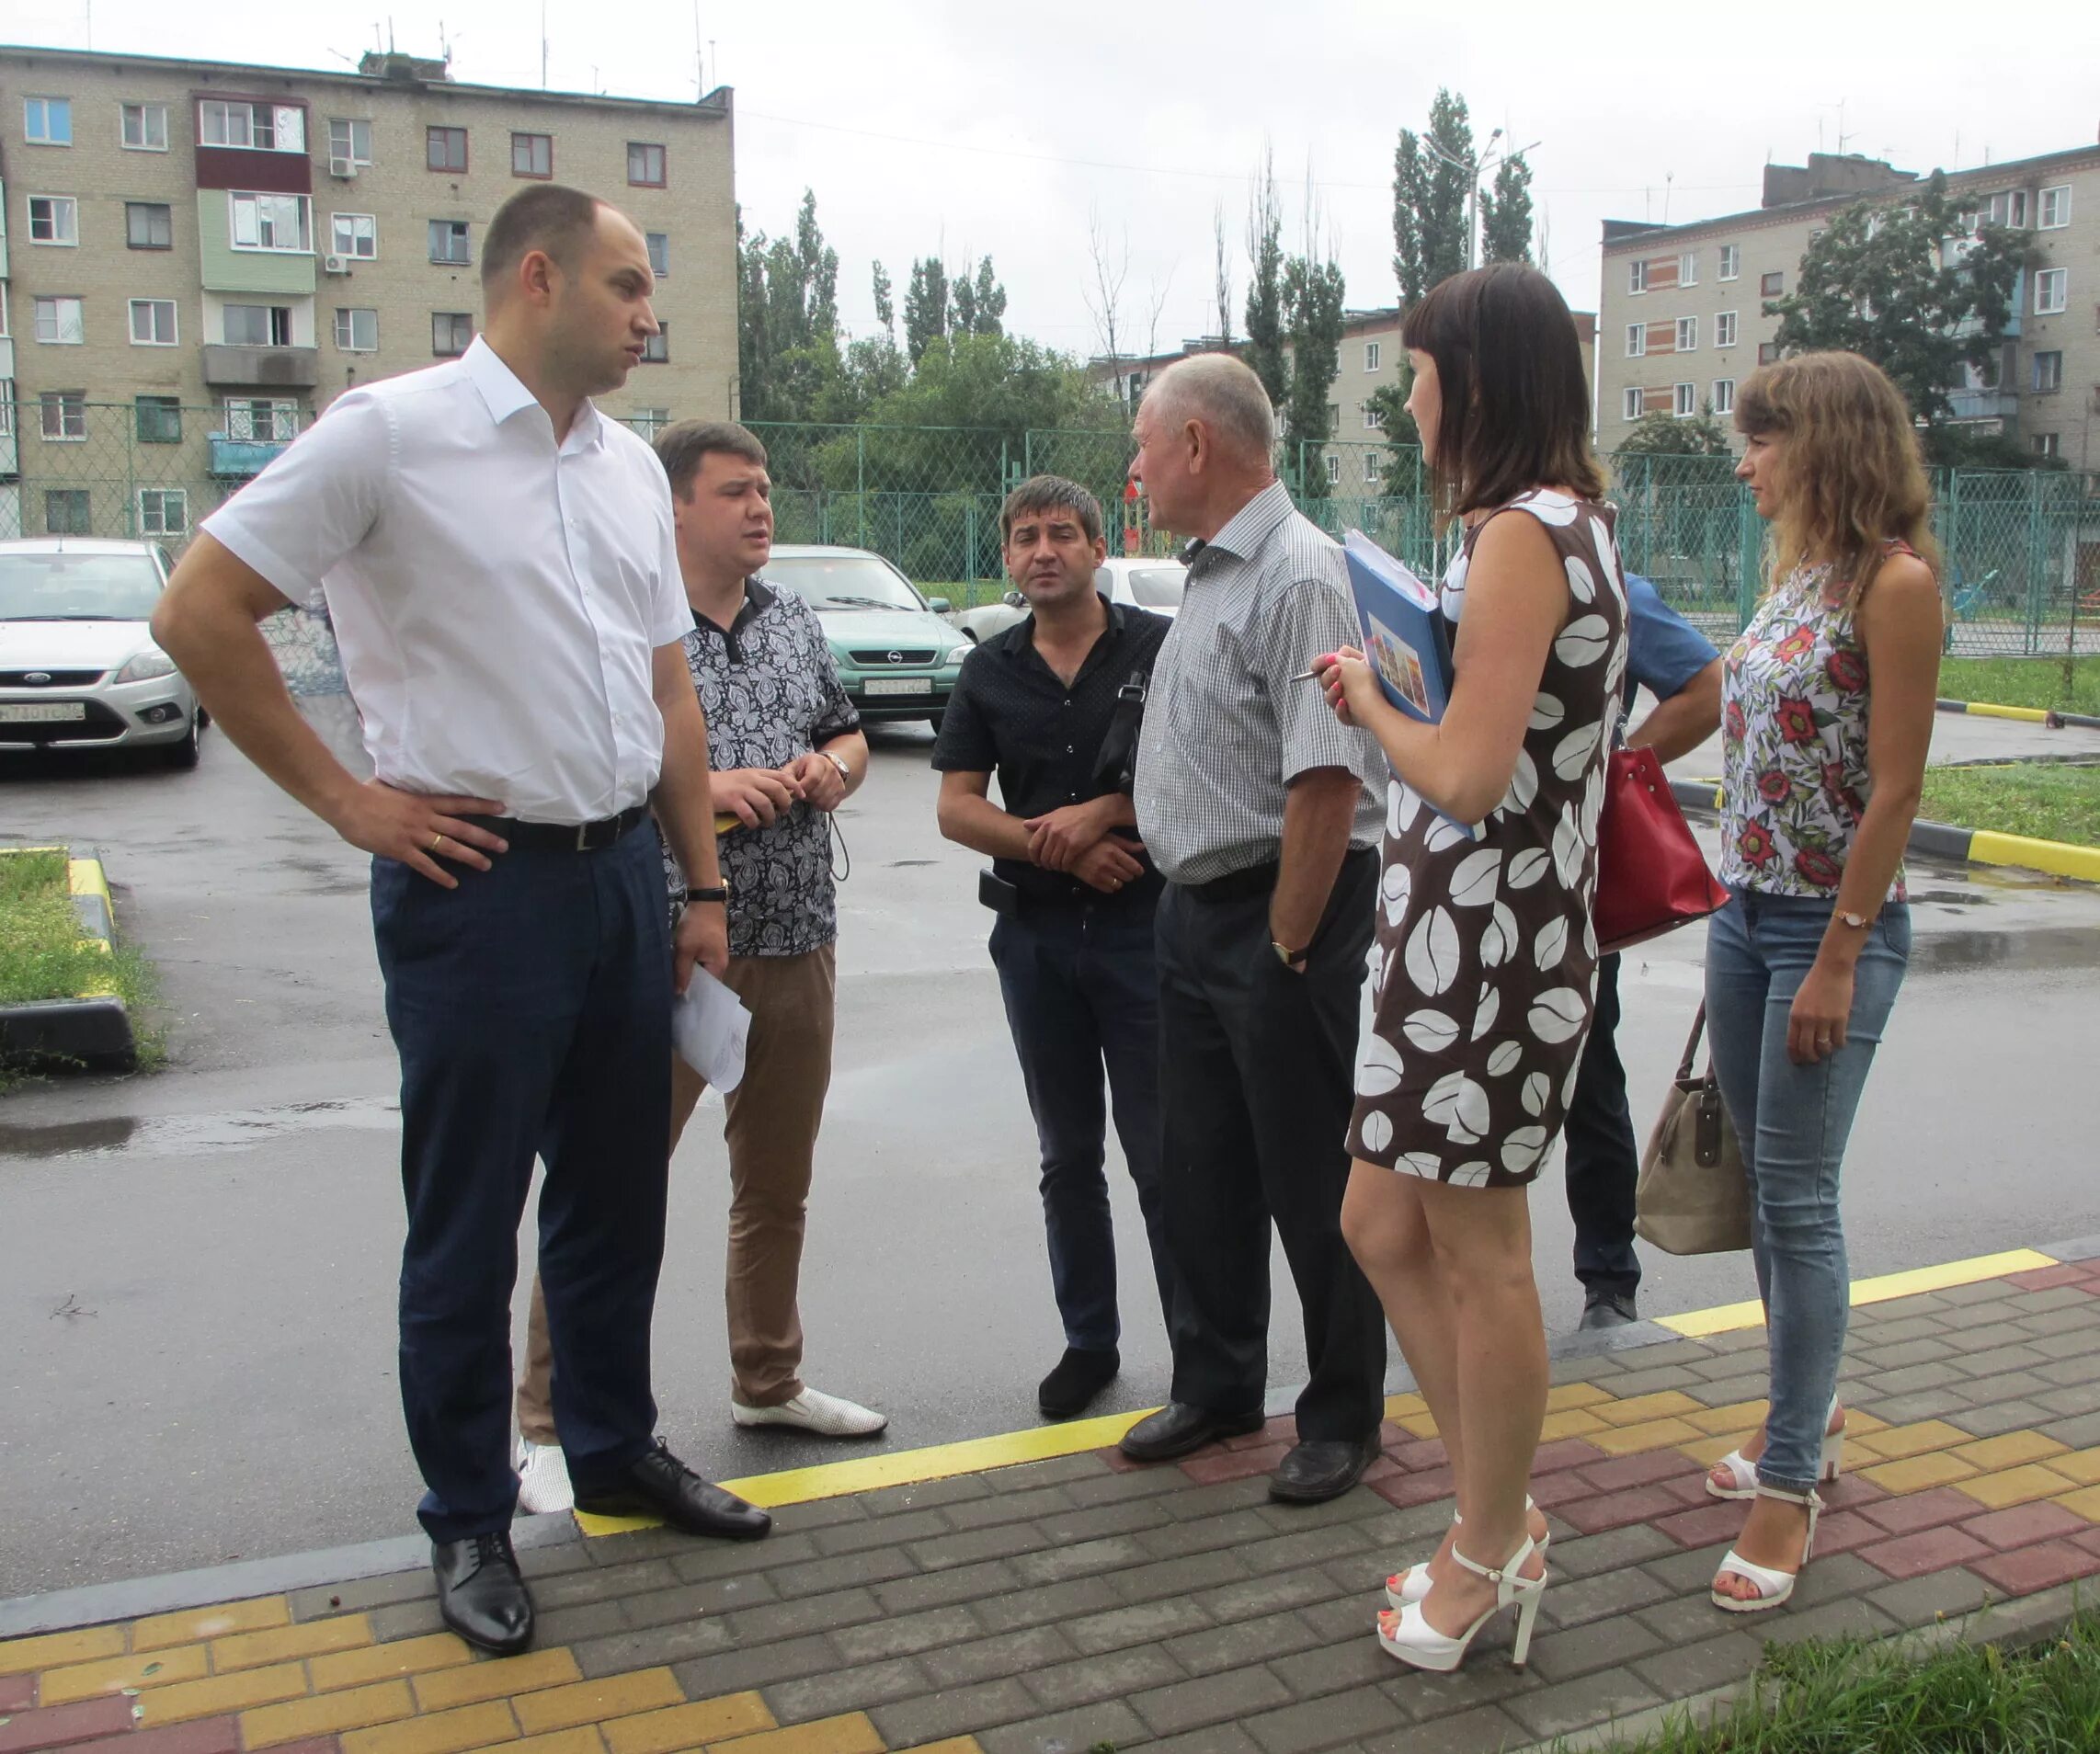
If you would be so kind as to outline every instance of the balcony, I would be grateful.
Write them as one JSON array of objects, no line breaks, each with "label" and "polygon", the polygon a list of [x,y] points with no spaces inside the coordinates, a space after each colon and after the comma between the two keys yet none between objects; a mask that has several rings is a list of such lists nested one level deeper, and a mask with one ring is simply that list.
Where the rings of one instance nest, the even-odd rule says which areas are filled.
[{"label": "balcony", "polygon": [[246,346],[207,344],[202,348],[202,374],[206,384],[223,387],[312,390],[318,382],[318,351],[317,347]]},{"label": "balcony", "polygon": [[248,480],[258,474],[272,461],[288,448],[290,441],[270,441],[230,438],[222,431],[209,434],[209,454],[208,473],[214,479]]},{"label": "balcony", "polygon": [[1960,420],[2010,420],[2018,415],[2020,399],[2017,391],[2002,385],[1995,388],[1956,389],[1949,393],[1953,419]]}]

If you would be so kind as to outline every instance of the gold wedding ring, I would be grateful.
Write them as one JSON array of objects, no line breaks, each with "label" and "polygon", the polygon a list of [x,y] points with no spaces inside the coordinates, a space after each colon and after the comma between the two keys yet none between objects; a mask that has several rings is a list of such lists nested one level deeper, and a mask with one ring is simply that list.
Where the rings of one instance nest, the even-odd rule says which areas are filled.
[{"label": "gold wedding ring", "polygon": [[435,853],[447,837],[440,830],[433,833],[433,837],[428,849],[431,853]]}]

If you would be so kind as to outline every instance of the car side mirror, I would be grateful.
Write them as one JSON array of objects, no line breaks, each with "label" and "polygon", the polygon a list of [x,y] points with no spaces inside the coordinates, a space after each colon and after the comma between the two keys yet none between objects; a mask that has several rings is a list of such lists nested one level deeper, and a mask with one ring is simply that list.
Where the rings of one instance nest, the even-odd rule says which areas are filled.
[{"label": "car side mirror", "polygon": [[1007,607],[1021,609],[1027,608],[1027,600],[1021,592],[1017,589],[1010,589],[1004,594],[1001,600]]},{"label": "car side mirror", "polygon": [[928,606],[930,611],[938,615],[945,615],[951,612],[953,606],[949,598],[936,597],[928,599]]}]

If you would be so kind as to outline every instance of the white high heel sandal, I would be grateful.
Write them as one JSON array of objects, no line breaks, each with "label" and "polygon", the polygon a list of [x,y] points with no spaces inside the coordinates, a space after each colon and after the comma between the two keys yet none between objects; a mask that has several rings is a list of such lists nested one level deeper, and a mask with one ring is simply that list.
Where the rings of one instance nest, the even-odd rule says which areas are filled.
[{"label": "white high heel sandal", "polygon": [[[1412,1602],[1419,1602],[1426,1597],[1432,1586],[1429,1560],[1408,1566],[1403,1572],[1389,1576],[1386,1582],[1385,1596],[1388,1606],[1396,1611]],[[1547,1554],[1551,1538],[1550,1526],[1546,1533],[1534,1538],[1536,1552],[1543,1557]],[[1538,1509],[1527,1495],[1525,1510],[1527,1519]],[[1455,1529],[1462,1524],[1462,1516],[1455,1510],[1452,1521]]]},{"label": "white high heel sandal", "polygon": [[[1710,1598],[1716,1607],[1735,1613],[1763,1612],[1784,1604],[1794,1592],[1800,1570],[1809,1560],[1822,1500],[1817,1492],[1797,1493],[1760,1484],[1755,1496],[1770,1498],[1805,1506],[1809,1516],[1799,1567],[1791,1573],[1771,1569],[1742,1559],[1732,1547],[1720,1565]],[[1740,1599],[1718,1589],[1718,1576],[1731,1573],[1746,1578],[1760,1591],[1754,1598]]]},{"label": "white high heel sandal", "polygon": [[[1704,1481],[1707,1495],[1722,1500],[1741,1501],[1755,1498],[1758,1490],[1757,1463],[1746,1460],[1739,1449],[1723,1455],[1710,1468]],[[1820,1450],[1818,1486],[1833,1485],[1842,1475],[1844,1427],[1832,1429],[1826,1429]],[[1712,1469],[1720,1469],[1729,1474],[1730,1484],[1725,1488],[1715,1484]],[[1832,1401],[1832,1415],[1837,1413],[1837,1404]]]},{"label": "white high heel sandal", "polygon": [[1396,1614],[1382,1612],[1376,1636],[1387,1653],[1414,1668],[1435,1672],[1452,1672],[1460,1666],[1474,1638],[1505,1608],[1514,1605],[1518,1609],[1517,1630],[1511,1656],[1512,1666],[1522,1669],[1526,1663],[1530,1640],[1547,1579],[1544,1572],[1535,1578],[1520,1575],[1537,1548],[1529,1535],[1499,1567],[1483,1566],[1453,1546],[1452,1557],[1461,1567],[1496,1584],[1495,1600],[1457,1637],[1442,1634],[1427,1622],[1421,1601],[1407,1603]]}]

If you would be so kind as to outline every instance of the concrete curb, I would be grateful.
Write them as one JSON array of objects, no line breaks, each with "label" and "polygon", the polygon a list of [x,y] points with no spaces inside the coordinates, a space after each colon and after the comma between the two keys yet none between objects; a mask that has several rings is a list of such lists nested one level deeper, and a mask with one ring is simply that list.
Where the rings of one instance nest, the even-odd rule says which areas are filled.
[{"label": "concrete curb", "polygon": [[[1906,849],[1912,854],[1961,862],[2022,869],[2100,884],[2100,849],[1920,820],[1914,822]],[[1698,780],[1672,780],[1672,791],[1681,807],[1711,811],[1718,807],[1718,781]]]},{"label": "concrete curb", "polygon": [[[90,991],[70,997],[0,1006],[0,1059],[86,1066],[97,1070],[130,1070],[136,1065],[136,1041],[125,1003],[113,992]],[[85,937],[111,954],[115,931],[113,907],[106,873],[98,855],[90,849],[29,848],[8,851],[66,851],[71,898]]]},{"label": "concrete curb", "polygon": [[1935,703],[1939,712],[1959,714],[1993,717],[2044,725],[2049,728],[2072,727],[2100,730],[2100,717],[2060,712],[2056,710],[2011,706],[1940,699]]}]

